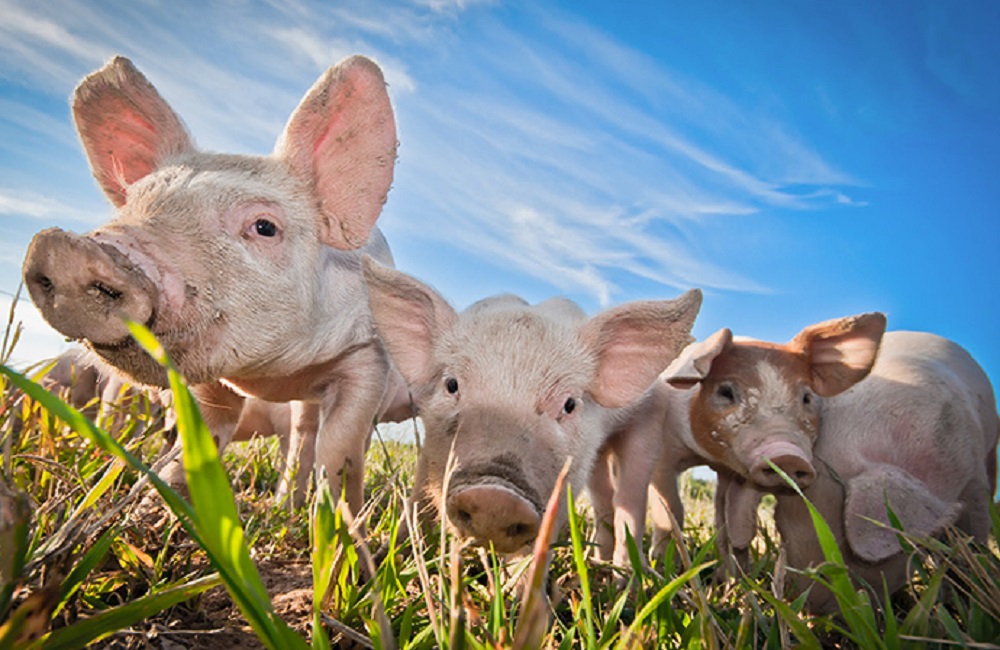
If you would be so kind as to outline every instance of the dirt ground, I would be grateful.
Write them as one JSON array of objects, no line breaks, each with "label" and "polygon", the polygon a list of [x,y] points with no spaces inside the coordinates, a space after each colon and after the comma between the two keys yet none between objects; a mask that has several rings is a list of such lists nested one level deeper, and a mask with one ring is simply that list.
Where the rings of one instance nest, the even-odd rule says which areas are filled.
[{"label": "dirt ground", "polygon": [[[121,633],[105,640],[101,647],[112,648],[154,648],[162,650],[254,650],[265,647],[255,635],[224,587],[220,585],[208,591],[194,602],[180,606],[126,633]],[[308,561],[269,559],[258,563],[258,569],[269,593],[272,597],[277,616],[288,623],[305,638],[309,638],[311,628],[312,588],[311,568]]]}]

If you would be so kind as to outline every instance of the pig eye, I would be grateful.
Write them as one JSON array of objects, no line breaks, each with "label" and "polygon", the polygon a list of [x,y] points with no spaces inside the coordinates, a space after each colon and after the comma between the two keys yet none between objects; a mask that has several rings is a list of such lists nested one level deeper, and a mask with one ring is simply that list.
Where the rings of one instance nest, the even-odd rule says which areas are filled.
[{"label": "pig eye", "polygon": [[563,412],[566,414],[571,414],[575,410],[576,406],[576,402],[574,398],[570,397],[565,401],[563,408]]},{"label": "pig eye", "polygon": [[253,223],[254,232],[263,237],[274,237],[277,233],[277,227],[275,223],[267,219],[259,218]]},{"label": "pig eye", "polygon": [[810,405],[813,401],[811,393],[808,389],[803,392],[802,401],[803,405]]},{"label": "pig eye", "polygon": [[459,387],[457,379],[450,377],[445,380],[445,387],[448,393],[453,394],[457,394]]}]

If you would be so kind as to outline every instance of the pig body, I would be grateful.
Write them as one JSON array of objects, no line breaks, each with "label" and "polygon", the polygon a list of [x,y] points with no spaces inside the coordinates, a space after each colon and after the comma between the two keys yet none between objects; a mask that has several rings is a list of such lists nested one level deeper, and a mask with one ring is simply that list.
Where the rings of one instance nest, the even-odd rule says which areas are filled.
[{"label": "pig body", "polygon": [[619,490],[610,473],[601,471],[593,504],[603,525],[601,556],[625,564],[627,560],[624,531],[628,527],[640,542],[645,519],[646,491],[652,466],[649,454],[633,453],[659,434],[655,427],[640,429],[650,421],[639,417],[650,382],[686,342],[700,303],[700,293],[691,292],[674,301],[652,301],[622,306],[588,319],[573,302],[557,298],[533,306],[514,296],[500,296],[481,301],[458,314],[434,290],[403,274],[366,262],[370,302],[377,329],[411,390],[426,432],[417,470],[414,499],[424,512],[436,512],[458,536],[509,554],[523,550],[536,536],[546,502],[567,458],[573,457],[568,479],[577,494],[585,487],[595,466],[609,467],[605,456],[621,453],[630,473],[644,478],[639,490]]},{"label": "pig body", "polygon": [[[755,533],[758,502],[765,492],[776,494],[775,519],[791,566],[802,569],[825,560],[805,504],[770,467],[768,460],[784,470],[800,487],[832,528],[850,570],[878,589],[883,579],[891,592],[905,584],[908,573],[907,560],[892,530],[875,522],[889,525],[886,499],[908,533],[931,536],[954,524],[984,544],[989,535],[989,505],[996,483],[996,451],[1000,427],[993,390],[985,374],[966,351],[946,339],[927,333],[891,332],[882,336],[878,319],[870,315],[811,326],[785,347],[722,338],[684,355],[663,376],[677,386],[698,385],[692,390],[675,390],[675,401],[687,404],[687,430],[676,436],[693,442],[694,451],[720,471],[716,505],[721,540],[743,558]],[[831,593],[817,585],[810,592],[809,605],[816,610],[828,610],[836,604]],[[683,427],[683,419],[675,417],[669,428]]]},{"label": "pig body", "polygon": [[[81,348],[71,348],[56,358],[54,364],[39,381],[47,390],[57,395],[67,403],[113,432],[117,432],[125,422],[126,413],[144,413],[149,419],[146,425],[153,426],[163,415],[163,401],[160,391],[145,391],[129,384],[109,370],[89,353]],[[144,400],[146,404],[139,405]]]},{"label": "pig body", "polygon": [[355,56],[328,70],[309,91],[291,117],[271,156],[210,154],[197,149],[177,115],[128,60],[118,57],[80,83],[72,103],[76,124],[96,179],[118,211],[114,221],[84,236],[53,229],[41,233],[32,242],[24,263],[25,284],[44,317],[64,335],[77,339],[136,383],[164,386],[165,371],[132,341],[120,317],[126,316],[151,328],[191,385],[221,381],[240,394],[274,402],[299,401],[291,410],[293,436],[300,435],[333,480],[343,480],[350,505],[357,512],[362,504],[362,461],[372,422],[386,409],[385,398],[392,370],[385,351],[374,336],[359,264],[363,253],[392,265],[388,245],[374,225],[391,184],[396,146],[394,119],[381,71],[369,60]]}]

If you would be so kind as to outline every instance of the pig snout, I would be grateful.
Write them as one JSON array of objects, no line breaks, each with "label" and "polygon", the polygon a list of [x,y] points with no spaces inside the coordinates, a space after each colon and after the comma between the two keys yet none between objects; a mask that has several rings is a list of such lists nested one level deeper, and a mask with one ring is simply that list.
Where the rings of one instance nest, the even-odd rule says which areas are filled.
[{"label": "pig snout", "polygon": [[466,487],[453,491],[447,500],[447,516],[461,536],[471,538],[481,545],[492,544],[496,551],[506,553],[517,551],[533,540],[538,533],[541,517],[535,505],[515,491],[503,485],[487,484]]},{"label": "pig snout", "polygon": [[756,452],[756,460],[750,468],[750,479],[760,487],[769,488],[776,488],[787,487],[785,480],[771,467],[772,463],[786,473],[801,488],[805,488],[812,484],[817,475],[809,456],[802,448],[790,442],[780,441],[763,445]]},{"label": "pig snout", "polygon": [[83,236],[53,228],[38,233],[30,244],[23,267],[24,280],[33,301],[47,321],[68,338],[85,339],[96,345],[111,345],[122,341],[130,335],[121,317],[148,325],[154,316],[158,292],[151,280],[122,254],[110,245],[103,245]]}]

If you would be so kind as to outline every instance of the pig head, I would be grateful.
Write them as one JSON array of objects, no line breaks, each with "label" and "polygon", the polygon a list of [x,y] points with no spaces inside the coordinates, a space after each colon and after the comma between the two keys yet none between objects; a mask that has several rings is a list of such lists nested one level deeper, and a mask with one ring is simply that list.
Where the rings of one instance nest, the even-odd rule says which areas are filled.
[{"label": "pig head", "polygon": [[[376,327],[399,370],[409,384],[427,433],[418,463],[414,500],[426,511],[435,511],[458,536],[507,554],[519,551],[535,539],[548,497],[567,458],[573,459],[568,479],[577,494],[585,486],[600,451],[610,437],[623,429],[630,405],[643,397],[654,378],[689,340],[689,332],[701,302],[700,291],[691,291],[675,300],[632,303],[608,310],[590,319],[571,301],[557,298],[532,306],[512,295],[484,299],[458,314],[438,293],[413,278],[366,260],[364,271],[369,283],[369,298]],[[641,543],[650,466],[640,490],[630,496],[641,500],[641,510],[633,515],[640,520],[633,533]]]},{"label": "pig head", "polygon": [[331,477],[343,475],[352,507],[360,509],[362,456],[370,427],[382,401],[391,364],[373,334],[359,262],[363,252],[391,265],[389,248],[375,224],[392,181],[396,144],[393,114],[380,68],[364,57],[349,58],[323,74],[295,109],[271,156],[211,154],[197,149],[178,116],[130,61],[118,56],[82,81],[73,98],[73,116],[96,180],[117,210],[113,221],[83,236],[53,228],[34,237],[22,266],[25,284],[44,317],[59,331],[83,344],[137,383],[163,386],[166,373],[128,335],[122,316],[144,324],[152,330],[190,384],[223,380],[241,393],[273,401],[305,400],[319,405],[324,419],[316,443],[317,458]]},{"label": "pig head", "polygon": [[876,356],[886,320],[879,312],[825,322],[805,329],[786,345],[736,338],[725,328],[685,349],[663,374],[656,389],[664,394],[663,426],[664,448],[653,482],[654,547],[661,546],[670,530],[668,511],[683,523],[683,510],[677,486],[678,473],[694,465],[708,465],[720,472],[716,512],[719,540],[724,549],[728,542],[744,549],[755,534],[755,513],[760,494],[734,494],[729,504],[743,504],[740,516],[726,517],[726,495],[732,485],[752,484],[762,490],[780,490],[785,485],[770,463],[782,469],[801,487],[806,488],[817,476],[812,452],[819,430],[823,398],[842,392],[867,375]]}]

